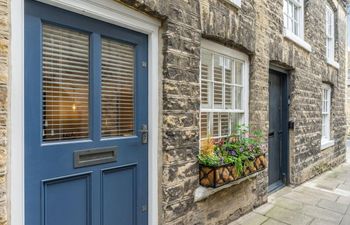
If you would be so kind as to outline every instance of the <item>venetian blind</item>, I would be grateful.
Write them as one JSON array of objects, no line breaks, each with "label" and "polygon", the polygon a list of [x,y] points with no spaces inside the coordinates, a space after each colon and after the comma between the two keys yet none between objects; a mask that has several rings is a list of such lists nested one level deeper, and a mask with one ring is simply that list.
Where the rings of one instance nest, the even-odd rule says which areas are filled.
[{"label": "venetian blind", "polygon": [[64,140],[82,138],[87,138],[89,134],[89,103],[88,99],[89,95],[89,38],[88,34],[47,24],[43,24],[43,31],[42,52],[43,56],[42,60],[43,64],[42,68],[43,80],[43,140],[47,141]]},{"label": "venetian blind", "polygon": [[134,66],[135,62],[134,55],[135,50],[133,46],[121,43],[114,40],[103,38],[102,41],[102,56],[101,60],[102,64],[102,121],[102,136],[106,137],[115,136],[129,136],[134,134]]}]

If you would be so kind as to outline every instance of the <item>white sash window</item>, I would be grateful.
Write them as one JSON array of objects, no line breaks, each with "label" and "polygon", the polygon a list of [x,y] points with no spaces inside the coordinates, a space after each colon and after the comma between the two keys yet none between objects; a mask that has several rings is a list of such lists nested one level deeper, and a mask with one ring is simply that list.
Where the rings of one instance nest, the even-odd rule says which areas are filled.
[{"label": "white sash window", "polygon": [[334,22],[334,13],[332,9],[328,4],[326,7],[326,52],[327,60],[330,62],[334,62],[334,54],[335,40],[334,29],[335,31]]},{"label": "white sash window", "polygon": [[331,118],[331,89],[330,85],[326,84],[323,84],[322,89],[322,132],[321,147],[322,149],[330,146],[334,144],[334,141],[331,140],[331,122],[330,124]]},{"label": "white sash window", "polygon": [[237,125],[248,124],[248,118],[248,57],[245,55],[232,49],[204,40],[201,52],[201,68],[200,72],[201,88],[201,114],[200,118],[201,132],[201,139],[205,139],[209,136],[215,138],[229,135]]}]

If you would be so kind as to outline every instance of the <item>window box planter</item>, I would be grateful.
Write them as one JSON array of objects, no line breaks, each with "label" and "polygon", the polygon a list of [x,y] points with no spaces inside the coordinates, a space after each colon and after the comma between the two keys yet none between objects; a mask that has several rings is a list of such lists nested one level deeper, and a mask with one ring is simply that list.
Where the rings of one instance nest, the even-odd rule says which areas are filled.
[{"label": "window box planter", "polygon": [[263,154],[250,161],[241,173],[238,172],[234,164],[230,164],[216,167],[212,167],[199,164],[199,175],[200,185],[206,187],[216,188],[231,182],[241,179],[245,177],[253,174],[265,169],[267,166],[267,161],[266,156]]}]

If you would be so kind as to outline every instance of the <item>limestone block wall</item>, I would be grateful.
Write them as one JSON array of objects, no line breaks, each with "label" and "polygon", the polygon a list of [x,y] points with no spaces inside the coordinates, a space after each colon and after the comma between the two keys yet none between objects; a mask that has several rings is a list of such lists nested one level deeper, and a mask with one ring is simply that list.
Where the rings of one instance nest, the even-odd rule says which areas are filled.
[{"label": "limestone block wall", "polygon": [[[290,102],[289,117],[295,124],[295,128],[290,130],[290,170],[289,183],[297,185],[326,170],[343,162],[345,158],[345,142],[346,124],[344,100],[345,96],[345,62],[346,16],[343,0],[305,0],[305,39],[312,47],[313,51],[309,52],[283,37],[283,0],[243,0],[240,8],[235,6],[228,0],[116,0],[162,21],[160,46],[161,50],[160,96],[161,100],[159,111],[160,118],[159,143],[159,224],[170,225],[224,225],[257,207],[267,201],[267,190],[268,180],[267,171],[260,172],[257,177],[221,191],[200,202],[194,202],[194,194],[199,185],[197,156],[199,149],[199,122],[200,94],[199,73],[201,40],[205,38],[238,50],[250,56],[249,125],[264,131],[266,144],[269,123],[268,118],[268,88],[269,70],[271,63],[289,70],[290,86]],[[7,138],[8,134],[8,92],[8,78],[9,2],[0,0],[0,220],[0,224],[6,224],[8,215],[5,210],[8,206],[6,185],[6,159],[8,148]],[[327,82],[333,86],[332,103],[332,135],[335,141],[335,146],[321,151],[321,82]],[[336,61],[340,63],[340,68],[336,69],[326,63],[325,54],[325,2],[331,3],[336,15]]]},{"label": "limestone block wall", "polygon": [[7,168],[8,142],[9,128],[8,126],[9,122],[8,118],[9,106],[9,93],[8,95],[9,87],[9,27],[9,2],[6,0],[0,0],[0,224],[3,225],[7,224],[8,220],[8,214],[9,202],[7,199],[8,194],[7,183]]},{"label": "limestone block wall", "polygon": [[[345,104],[346,110],[347,130],[347,139],[349,139],[350,137],[350,81],[349,77],[350,65],[350,54],[349,47],[348,45],[347,62],[346,80],[346,100]],[[350,31],[348,29],[348,36]]]},{"label": "limestone block wall", "polygon": [[[283,1],[253,0],[242,0],[241,9],[224,0],[151,0],[141,1],[120,0],[124,3],[158,18],[163,21],[162,32],[163,43],[162,82],[162,102],[160,114],[162,118],[161,143],[162,165],[159,169],[162,178],[159,185],[162,194],[159,198],[160,206],[160,220],[162,224],[226,224],[266,201],[268,179],[266,171],[262,173],[256,178],[219,192],[200,202],[194,202],[194,193],[198,185],[198,167],[196,157],[199,146],[199,124],[198,120],[200,103],[199,80],[200,43],[203,38],[211,40],[223,45],[242,51],[250,56],[250,88],[249,111],[250,125],[264,131],[267,143],[268,119],[268,74],[271,63],[285,68],[289,71],[290,81],[290,120],[295,123],[294,129],[290,131],[290,172],[289,183],[297,185],[326,170],[344,161],[345,146],[344,141],[346,127],[344,110],[345,84],[345,61],[346,17],[343,1],[311,0],[305,1],[305,39],[312,47],[313,51],[309,52],[283,37]],[[327,82],[333,86],[332,105],[332,135],[335,141],[335,146],[321,151],[321,90],[322,82]],[[338,70],[326,63],[325,34],[325,11],[326,1],[332,6],[336,15],[336,60],[341,65]]]}]

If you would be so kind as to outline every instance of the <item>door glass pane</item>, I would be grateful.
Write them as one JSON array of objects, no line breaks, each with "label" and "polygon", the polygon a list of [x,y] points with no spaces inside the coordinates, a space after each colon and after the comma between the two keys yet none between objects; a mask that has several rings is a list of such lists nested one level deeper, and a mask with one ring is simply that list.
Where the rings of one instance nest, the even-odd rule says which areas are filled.
[{"label": "door glass pane", "polygon": [[51,25],[43,24],[43,44],[42,48],[43,54],[43,63],[42,67],[43,81],[43,141],[65,140],[83,138],[87,138],[89,134],[89,125],[88,121],[89,115],[89,56],[89,35],[72,30]]},{"label": "door glass pane", "polygon": [[102,56],[101,60],[102,64],[102,109],[102,137],[119,136],[130,136],[134,134],[134,67],[135,63],[134,54],[135,50],[133,46],[121,43],[114,40],[103,38],[102,41]]}]

